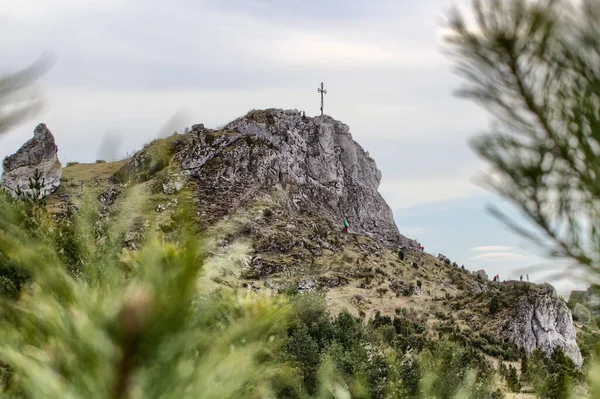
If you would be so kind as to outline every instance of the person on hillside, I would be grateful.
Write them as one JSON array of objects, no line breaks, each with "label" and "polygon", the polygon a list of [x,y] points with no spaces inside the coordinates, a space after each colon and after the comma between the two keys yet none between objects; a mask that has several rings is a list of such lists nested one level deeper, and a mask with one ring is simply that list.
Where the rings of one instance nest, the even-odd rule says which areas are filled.
[{"label": "person on hillside", "polygon": [[529,276],[530,275],[526,274],[526,279],[528,283],[529,281]]},{"label": "person on hillside", "polygon": [[522,283],[523,279],[523,275],[520,275],[520,280]]},{"label": "person on hillside", "polygon": [[346,218],[344,221],[344,232],[348,233],[349,231],[349,224]]}]

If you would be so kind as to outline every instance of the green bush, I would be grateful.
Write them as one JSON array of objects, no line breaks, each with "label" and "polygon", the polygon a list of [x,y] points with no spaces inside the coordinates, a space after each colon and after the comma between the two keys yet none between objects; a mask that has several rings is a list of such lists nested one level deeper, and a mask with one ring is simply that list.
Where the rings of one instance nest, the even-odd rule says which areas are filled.
[{"label": "green bush", "polygon": [[499,365],[498,370],[499,375],[505,380],[508,374],[508,369],[503,361],[500,361]]},{"label": "green bush", "polygon": [[511,365],[509,365],[508,371],[505,379],[508,387],[511,392],[516,392],[514,393],[520,392],[521,388],[521,384],[519,379],[518,376],[516,368]]},{"label": "green bush", "polygon": [[559,346],[553,352],[549,359],[541,350],[537,349],[533,352],[528,362],[527,378],[532,384],[537,394],[540,398],[555,399],[567,399],[571,397],[570,393],[572,388],[577,382],[581,380],[581,375],[577,370],[572,360],[566,356]]},{"label": "green bush", "polygon": [[489,310],[490,314],[497,314],[500,309],[500,302],[497,296],[493,296],[490,301],[489,306]]},{"label": "green bush", "polygon": [[400,366],[400,376],[402,383],[404,397],[409,398],[419,398],[421,394],[420,388],[422,376],[421,366],[420,365],[417,357],[412,352],[408,352],[401,361]]},{"label": "green bush", "polygon": [[521,366],[520,370],[521,374],[521,380],[522,382],[526,382],[528,381],[529,367],[529,361],[527,353],[525,353],[525,352],[521,354]]}]

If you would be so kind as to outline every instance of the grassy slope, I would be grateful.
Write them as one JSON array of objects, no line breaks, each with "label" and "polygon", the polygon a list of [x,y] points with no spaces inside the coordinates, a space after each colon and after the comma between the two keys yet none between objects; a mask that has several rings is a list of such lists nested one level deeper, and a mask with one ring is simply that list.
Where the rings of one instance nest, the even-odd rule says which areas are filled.
[{"label": "grassy slope", "polygon": [[[282,288],[292,287],[301,280],[340,276],[350,281],[347,285],[326,289],[327,300],[333,313],[346,309],[353,313],[371,317],[377,311],[391,316],[398,307],[412,308],[429,316],[432,327],[439,318],[446,318],[451,313],[464,316],[457,319],[478,317],[473,310],[450,311],[448,302],[464,293],[463,289],[477,281],[469,272],[443,262],[427,254],[407,253],[404,262],[400,260],[397,253],[365,236],[344,233],[335,226],[321,225],[320,220],[312,215],[297,214],[281,207],[283,191],[269,194],[255,200],[251,205],[228,216],[208,228],[207,235],[213,239],[214,269],[208,272],[213,279],[229,287],[238,287],[249,283],[257,289],[265,289],[264,279]],[[121,186],[112,184],[108,179],[128,161],[114,163],[78,164],[63,169],[63,182],[57,192],[48,198],[48,208],[55,213],[63,212],[67,204],[80,205],[83,180],[85,192],[97,199],[99,194],[111,186],[124,190]],[[159,224],[167,221],[176,207],[176,200],[182,193],[170,196],[149,189],[155,183],[151,180],[137,185],[146,199],[127,217],[139,217],[156,229]],[[259,252],[262,260],[281,266],[281,272],[259,278],[244,278],[243,265],[255,252]],[[389,286],[396,279],[415,286],[418,279],[422,282],[422,295],[398,296]],[[225,262],[217,261],[230,256],[230,252],[235,255],[239,270],[218,270]],[[120,207],[126,194],[121,194],[113,207]],[[165,212],[156,212],[158,204],[166,206]],[[270,217],[263,216],[266,209],[273,213]],[[317,256],[310,251],[315,247],[320,251]]]},{"label": "grassy slope", "polygon": [[[300,214],[283,206],[287,194],[282,188],[257,198],[249,205],[230,214],[208,227],[205,235],[210,238],[207,250],[211,252],[203,278],[214,285],[236,290],[248,288],[257,291],[264,291],[274,287],[294,290],[300,280],[346,279],[348,283],[342,286],[322,289],[332,314],[344,309],[368,319],[377,311],[392,316],[398,307],[414,309],[426,320],[430,335],[434,335],[440,325],[451,323],[466,334],[476,335],[496,331],[503,312],[493,317],[489,314],[489,299],[501,289],[495,284],[483,282],[467,271],[426,254],[407,252],[404,260],[400,260],[398,253],[365,236],[342,233],[341,226],[332,226],[321,221],[317,215]],[[120,162],[92,164],[76,164],[63,169],[63,182],[57,192],[48,198],[48,207],[54,213],[62,213],[68,204],[77,206],[81,204],[82,180],[85,192],[95,198],[99,207],[103,206],[97,196],[111,186],[123,191],[111,208],[118,213],[128,195],[126,185],[114,185],[109,179],[129,161],[125,160]],[[182,195],[194,195],[193,183],[189,190],[170,196],[156,190],[164,174],[160,171],[146,182],[132,184],[144,200],[125,213],[129,220],[139,219],[137,225],[147,225],[146,231],[158,231],[159,224],[168,223]],[[259,277],[247,272],[252,256],[260,255],[261,262],[278,266],[278,272]],[[418,279],[422,284],[421,294],[407,296],[393,291],[389,286],[396,281],[416,285]],[[486,294],[475,295],[472,290],[477,287],[489,290]],[[525,394],[509,396],[516,398],[533,397]],[[166,207],[164,211],[157,211],[158,204]]]}]

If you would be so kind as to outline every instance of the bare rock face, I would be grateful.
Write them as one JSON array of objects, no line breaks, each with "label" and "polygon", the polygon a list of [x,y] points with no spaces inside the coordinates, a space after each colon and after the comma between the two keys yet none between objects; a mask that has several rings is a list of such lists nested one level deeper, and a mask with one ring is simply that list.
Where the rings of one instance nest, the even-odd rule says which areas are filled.
[{"label": "bare rock face", "polygon": [[39,172],[44,182],[39,194],[40,198],[53,193],[59,186],[62,173],[62,167],[57,155],[58,148],[55,143],[54,137],[46,125],[42,123],[37,126],[34,130],[34,137],[26,142],[16,153],[7,157],[3,161],[3,169],[1,185],[16,197],[18,192],[20,191],[26,194],[32,194],[29,185],[29,178],[33,176],[36,170]]},{"label": "bare rock face", "polygon": [[554,287],[548,284],[543,284],[538,286],[531,285],[531,290],[520,297],[511,316],[504,323],[501,330],[501,336],[522,347],[529,353],[539,348],[549,357],[556,347],[561,347],[566,355],[571,358],[577,367],[582,367],[582,356],[576,341],[576,331],[574,326],[571,312],[565,303],[557,297]]},{"label": "bare rock face", "polygon": [[192,128],[193,142],[176,155],[184,171],[197,182],[200,202],[223,216],[261,193],[277,187],[284,188],[289,195],[290,206],[299,212],[320,216],[343,229],[343,223],[346,218],[350,225],[350,231],[370,236],[390,246],[401,247],[417,252],[418,243],[400,235],[393,219],[392,211],[378,192],[381,176],[375,162],[351,136],[348,126],[328,116],[309,118],[294,110],[269,109],[262,111],[254,111],[230,123],[220,132]]}]

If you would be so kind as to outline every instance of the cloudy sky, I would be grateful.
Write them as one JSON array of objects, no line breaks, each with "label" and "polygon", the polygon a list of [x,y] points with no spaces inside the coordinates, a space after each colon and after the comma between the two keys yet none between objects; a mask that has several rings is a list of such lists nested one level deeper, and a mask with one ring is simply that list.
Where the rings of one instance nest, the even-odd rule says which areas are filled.
[{"label": "cloudy sky", "polygon": [[[443,52],[441,33],[444,14],[451,5],[467,5],[469,0],[123,0],[0,0],[0,72],[14,71],[34,62],[41,54],[50,52],[55,58],[55,64],[39,83],[47,103],[43,114],[19,126],[0,139],[0,158],[13,152],[30,137],[37,122],[45,122],[58,140],[60,160],[89,162],[106,157],[106,137],[120,137],[119,155],[134,151],[157,136],[198,122],[215,128],[251,110],[270,107],[304,109],[309,116],[319,113],[318,83],[324,81],[327,89],[325,112],[349,125],[354,138],[375,158],[384,176],[380,190],[393,210],[401,233],[421,241],[427,252],[442,253],[473,270],[485,268],[490,276],[499,273],[502,279],[515,278],[528,271],[533,282],[550,280],[547,269],[553,265],[536,255],[535,249],[516,237],[483,210],[491,202],[511,211],[472,181],[483,165],[467,146],[466,139],[486,129],[488,116],[474,105],[451,96],[460,83]],[[578,280],[551,279],[561,292],[587,283]]]}]

